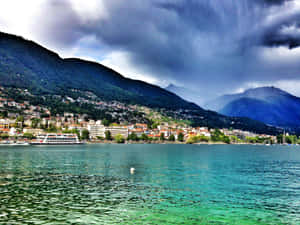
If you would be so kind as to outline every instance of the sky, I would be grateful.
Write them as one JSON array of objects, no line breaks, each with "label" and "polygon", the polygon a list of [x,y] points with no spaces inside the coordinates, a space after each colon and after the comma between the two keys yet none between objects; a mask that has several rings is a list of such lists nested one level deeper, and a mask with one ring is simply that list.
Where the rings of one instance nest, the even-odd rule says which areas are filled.
[{"label": "sky", "polygon": [[78,57],[99,62],[116,70],[127,77],[143,80],[164,87],[171,83],[184,88],[198,93],[200,103],[226,93],[235,93],[248,88],[273,85],[300,97],[300,39],[300,0],[294,0],[132,0],[128,1],[120,0],[2,0],[0,10],[0,31],[7,32],[23,36],[59,53],[61,57]]}]

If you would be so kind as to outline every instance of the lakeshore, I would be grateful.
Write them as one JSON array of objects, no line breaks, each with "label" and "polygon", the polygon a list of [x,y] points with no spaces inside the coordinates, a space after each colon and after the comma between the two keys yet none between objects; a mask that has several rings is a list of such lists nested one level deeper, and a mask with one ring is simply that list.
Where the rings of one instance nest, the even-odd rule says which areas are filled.
[{"label": "lakeshore", "polygon": [[[135,141],[156,143],[173,142],[179,143],[184,142],[191,144],[204,142],[211,143],[221,142],[228,143],[250,143],[263,144],[284,143],[295,144],[300,142],[298,137],[287,133],[281,134],[277,131],[272,133],[269,129],[260,129],[258,134],[255,129],[241,126],[235,126],[235,120],[231,121],[232,127],[227,125],[223,127],[220,125],[209,126],[209,123],[193,123],[194,120],[199,120],[199,115],[195,115],[191,112],[184,110],[167,111],[154,109],[140,105],[130,105],[115,101],[106,101],[96,98],[91,99],[91,95],[95,97],[93,93],[76,90],[71,90],[72,94],[81,95],[74,99],[69,96],[53,96],[63,107],[63,111],[58,112],[53,108],[49,108],[49,104],[43,105],[36,105],[34,99],[39,98],[30,93],[27,89],[0,87],[0,142],[9,140],[16,142],[20,141],[31,142],[43,135],[76,134],[79,141],[109,141],[113,140],[119,143],[123,143],[126,141],[135,142]],[[91,108],[97,108],[97,113],[93,111],[93,115],[77,112],[73,113],[73,107],[69,108],[70,102],[78,104],[91,104]],[[50,96],[41,96],[45,99]]]},{"label": "lakeshore", "polygon": [[[190,143],[182,142],[164,141],[148,141],[144,142],[140,141],[126,141],[123,143],[119,143],[115,141],[87,141],[86,144],[116,144],[125,145],[132,144],[136,145],[143,144],[160,144],[165,145],[163,144],[176,145],[260,145],[264,146],[269,144],[262,144],[264,143],[259,144],[242,142],[240,143],[230,143],[230,144],[223,142],[206,142]],[[279,144],[272,144],[275,145],[281,145]]]},{"label": "lakeshore", "polygon": [[[67,126],[58,128],[56,126],[55,130],[44,129],[40,129],[25,127],[17,132],[15,127],[10,128],[8,134],[1,134],[0,137],[0,144],[6,144],[9,142],[16,144],[19,142],[23,142],[27,144],[81,144],[86,142],[95,143],[150,143],[163,144],[167,143],[188,144],[268,144],[282,144],[286,141],[290,144],[296,144],[300,143],[300,139],[294,135],[291,136],[287,134],[275,136],[263,134],[255,134],[247,131],[228,129],[222,129],[202,127],[174,127],[166,123],[161,124],[155,128],[149,128],[147,124],[137,124],[122,126],[117,124],[113,126],[104,126],[101,120],[95,121],[90,120],[88,123],[82,123],[85,125],[74,125],[71,127]],[[3,121],[0,118],[0,128]]]},{"label": "lakeshore", "polygon": [[[262,129],[257,133],[251,128],[235,127],[235,121],[230,121],[233,127],[220,125],[216,126],[209,126],[209,123],[193,123],[192,120],[199,120],[198,115],[190,116],[194,113],[180,110],[172,111],[158,110],[140,105],[130,105],[115,101],[104,101],[100,99],[92,99],[90,98],[93,93],[76,90],[70,91],[80,95],[75,100],[69,96],[52,96],[62,105],[64,110],[58,112],[48,104],[44,105],[36,105],[34,99],[39,98],[30,93],[27,89],[0,87],[0,140],[21,141],[31,142],[42,135],[75,134],[82,141],[114,140],[119,143],[127,141],[160,142],[168,141],[173,142],[185,142],[189,143],[210,142],[241,143],[245,142],[250,143],[283,143],[284,141],[282,136],[267,129]],[[93,115],[77,112],[73,113],[73,107],[69,108],[70,102],[78,104],[90,104],[92,108],[97,108],[97,113],[93,111]],[[287,142],[294,143],[298,141],[298,137],[293,137],[287,138]],[[50,96],[41,96],[45,99]]]},{"label": "lakeshore", "polygon": [[[84,144],[91,145],[104,144],[102,145],[108,144],[129,145],[180,145],[253,145],[270,146],[269,144],[259,143],[248,143],[244,142],[236,143],[214,142],[205,142],[189,143],[183,142],[163,141],[126,141],[123,143],[119,143],[116,141],[111,140],[113,141],[103,140],[105,141],[88,141],[76,143],[66,143],[42,144],[45,145],[71,145],[75,146],[79,144],[81,145]],[[4,141],[0,142],[0,147],[11,146],[24,146],[41,145],[43,145],[35,142],[30,142],[26,141],[22,140],[24,141],[13,142],[15,141]],[[271,144],[274,145],[283,145],[281,144]],[[297,145],[299,144],[295,144],[293,145]]]}]

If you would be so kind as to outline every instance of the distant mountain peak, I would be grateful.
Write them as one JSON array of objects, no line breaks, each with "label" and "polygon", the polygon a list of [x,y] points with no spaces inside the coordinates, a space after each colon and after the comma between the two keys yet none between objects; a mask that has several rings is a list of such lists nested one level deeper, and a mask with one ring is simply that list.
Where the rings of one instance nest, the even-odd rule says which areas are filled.
[{"label": "distant mountain peak", "polygon": [[300,98],[290,94],[289,93],[278,88],[273,86],[267,86],[265,87],[261,87],[248,89],[241,93],[222,96],[210,102],[206,106],[206,108],[216,111],[227,116],[248,117],[274,126],[278,126],[299,129],[296,127],[300,127]]},{"label": "distant mountain peak", "polygon": [[165,89],[176,94],[184,99],[188,100],[189,101],[193,102],[199,105],[200,105],[201,101],[201,95],[196,91],[190,88],[182,86],[178,86],[174,84],[170,83]]},{"label": "distant mountain peak", "polygon": [[185,89],[184,87],[175,85],[176,84],[170,83],[165,89],[170,91],[174,90]]},{"label": "distant mountain peak", "polygon": [[170,83],[165,89],[168,89],[173,88],[178,86],[173,85],[175,84]]},{"label": "distant mountain peak", "polygon": [[267,95],[271,96],[276,95],[292,95],[287,92],[282,90],[282,89],[272,86],[265,86],[263,87],[251,88],[244,91],[242,94],[248,95],[250,94],[263,95]]}]

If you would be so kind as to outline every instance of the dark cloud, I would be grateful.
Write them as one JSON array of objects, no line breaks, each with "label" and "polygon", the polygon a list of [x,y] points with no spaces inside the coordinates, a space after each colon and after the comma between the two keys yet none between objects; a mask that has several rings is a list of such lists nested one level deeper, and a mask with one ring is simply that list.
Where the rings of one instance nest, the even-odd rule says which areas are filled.
[{"label": "dark cloud", "polygon": [[198,89],[204,95],[212,95],[220,91],[229,91],[247,82],[268,81],[276,81],[282,78],[283,74],[290,79],[296,78],[296,71],[300,72],[298,66],[288,65],[283,65],[279,68],[280,62],[266,64],[261,56],[263,51],[274,46],[286,46],[290,48],[298,47],[300,43],[300,36],[297,29],[291,29],[299,19],[297,12],[290,13],[287,9],[293,7],[293,0],[250,0],[228,1],[212,0],[208,1],[184,0],[150,0],[146,1],[134,0],[127,1],[121,0],[102,0],[105,10],[105,16],[101,16],[95,19],[87,15],[84,19],[73,9],[71,0],[50,1],[45,7],[42,14],[47,14],[46,19],[42,21],[38,29],[42,38],[61,47],[67,48],[75,45],[81,39],[87,36],[94,36],[99,43],[114,51],[123,51],[128,53],[132,65],[158,78],[177,82]]},{"label": "dark cloud", "polygon": [[290,49],[292,49],[300,46],[300,12],[295,14],[294,14],[287,18],[285,18],[281,21],[279,21],[274,25],[270,27],[271,28],[266,31],[265,32],[263,38],[263,44],[267,45],[268,46],[286,46]]},{"label": "dark cloud", "polygon": [[285,34],[279,34],[275,32],[274,33],[270,33],[265,36],[264,44],[270,46],[288,46],[289,50],[290,49],[296,48],[300,46],[300,37],[299,35]]},{"label": "dark cloud", "polygon": [[78,40],[86,34],[84,31],[84,26],[81,21],[77,13],[72,9],[71,1],[57,0],[50,0],[41,11],[39,17],[35,22],[35,30],[42,38],[47,40],[50,45],[55,45],[59,47],[70,47],[74,45]]},{"label": "dark cloud", "polygon": [[187,5],[184,1],[178,2],[166,2],[154,4],[156,7],[170,11],[174,12],[179,17],[187,24],[185,25],[190,25],[190,28],[208,32],[216,31],[218,29],[222,29],[222,20],[218,14],[216,10],[206,4],[199,4],[199,1],[191,0]]},{"label": "dark cloud", "polygon": [[280,5],[285,3],[289,1],[292,1],[290,0],[257,0],[266,4],[275,5]]}]

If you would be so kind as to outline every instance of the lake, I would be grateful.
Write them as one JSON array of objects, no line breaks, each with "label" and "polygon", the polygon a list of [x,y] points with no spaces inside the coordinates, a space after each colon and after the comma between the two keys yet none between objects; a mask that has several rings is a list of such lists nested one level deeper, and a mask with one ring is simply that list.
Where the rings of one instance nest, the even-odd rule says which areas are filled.
[{"label": "lake", "polygon": [[[70,146],[0,147],[0,224],[277,224],[300,224],[300,147],[296,146],[207,145],[141,145],[94,144],[96,145]],[[135,168],[135,173],[130,173],[131,167]]]}]

